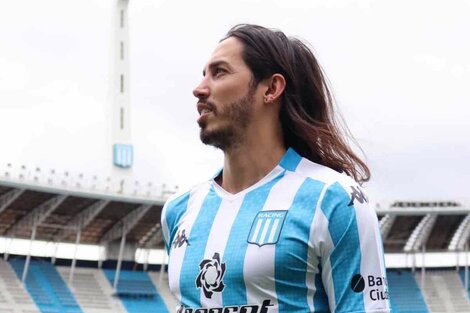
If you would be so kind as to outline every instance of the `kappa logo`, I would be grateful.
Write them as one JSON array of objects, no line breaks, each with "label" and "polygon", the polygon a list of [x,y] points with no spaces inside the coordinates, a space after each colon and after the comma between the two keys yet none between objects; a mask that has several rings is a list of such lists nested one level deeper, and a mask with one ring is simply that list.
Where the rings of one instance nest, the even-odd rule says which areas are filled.
[{"label": "kappa logo", "polygon": [[275,210],[271,211],[261,211],[258,213],[253,221],[251,229],[247,239],[248,243],[255,244],[261,247],[261,246],[271,244],[275,244],[278,242],[283,225],[288,211],[286,210]]},{"label": "kappa logo", "polygon": [[351,199],[348,205],[349,206],[355,205],[354,204],[354,200],[356,200],[360,203],[363,204],[364,202],[368,203],[368,199],[367,198],[360,188],[358,187],[351,186],[352,191],[350,197],[351,195]]},{"label": "kappa logo", "polygon": [[187,238],[185,233],[185,229],[178,231],[177,235],[174,240],[173,243],[174,250],[175,249],[181,247],[185,242],[189,247],[189,242]]},{"label": "kappa logo", "polygon": [[214,292],[222,292],[225,286],[223,282],[223,275],[224,277],[226,267],[225,264],[220,261],[219,253],[214,253],[212,259],[205,259],[199,264],[200,270],[198,277],[196,279],[196,287],[202,289],[206,298],[211,298]]}]

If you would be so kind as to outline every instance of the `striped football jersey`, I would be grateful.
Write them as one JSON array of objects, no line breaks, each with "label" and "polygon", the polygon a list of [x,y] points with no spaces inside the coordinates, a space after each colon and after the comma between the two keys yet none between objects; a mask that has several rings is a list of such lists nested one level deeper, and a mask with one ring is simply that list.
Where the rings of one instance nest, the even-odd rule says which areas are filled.
[{"label": "striped football jersey", "polygon": [[162,211],[162,226],[165,244],[169,257],[169,287],[180,303],[177,312],[198,313],[225,313],[234,312],[259,313],[290,312],[390,312],[382,243],[376,214],[368,203],[368,199],[363,190],[350,177],[301,157],[292,149],[288,149],[281,161],[269,174],[252,186],[236,194],[229,194],[213,180],[198,185],[187,192],[174,197],[167,201]]}]

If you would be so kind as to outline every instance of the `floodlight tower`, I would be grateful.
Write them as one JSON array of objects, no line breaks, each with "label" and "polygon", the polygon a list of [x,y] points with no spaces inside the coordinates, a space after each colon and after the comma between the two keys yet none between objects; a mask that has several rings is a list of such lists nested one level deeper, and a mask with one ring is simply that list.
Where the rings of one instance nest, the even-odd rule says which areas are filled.
[{"label": "floodlight tower", "polygon": [[111,139],[112,151],[112,164],[111,177],[119,177],[119,191],[122,192],[124,187],[125,181],[131,177],[133,161],[133,146],[131,142],[130,115],[130,92],[129,83],[130,79],[129,60],[129,37],[128,14],[128,6],[129,0],[115,0],[114,11],[112,19],[113,23],[112,28],[114,32],[111,45],[112,49],[111,94],[110,98],[112,111]]}]

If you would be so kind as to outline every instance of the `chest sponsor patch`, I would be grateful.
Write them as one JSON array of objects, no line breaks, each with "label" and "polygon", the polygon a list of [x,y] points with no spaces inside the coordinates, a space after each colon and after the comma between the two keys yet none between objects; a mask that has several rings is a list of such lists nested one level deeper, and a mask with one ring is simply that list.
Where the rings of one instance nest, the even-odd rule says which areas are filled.
[{"label": "chest sponsor patch", "polygon": [[286,210],[278,210],[274,211],[260,211],[256,216],[253,221],[249,235],[247,239],[248,243],[255,244],[261,247],[261,246],[271,244],[275,244],[278,242],[283,225],[288,211]]}]

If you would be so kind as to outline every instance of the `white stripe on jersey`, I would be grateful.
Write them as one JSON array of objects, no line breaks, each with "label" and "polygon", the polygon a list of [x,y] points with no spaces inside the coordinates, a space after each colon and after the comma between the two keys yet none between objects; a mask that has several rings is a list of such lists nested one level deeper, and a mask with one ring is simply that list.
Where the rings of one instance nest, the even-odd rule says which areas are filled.
[{"label": "white stripe on jersey", "polygon": [[[314,233],[312,241],[315,248],[311,253],[319,253],[316,255],[321,255],[325,256],[330,254],[334,246],[329,230],[329,222],[327,218],[324,214],[321,208],[321,202],[319,200],[312,225],[311,234]],[[324,287],[328,295],[329,308],[334,312],[336,308],[335,293],[330,260],[324,260],[322,271],[322,281],[325,282]],[[326,189],[330,186],[325,186],[325,188],[322,192],[322,200]],[[311,251],[309,248],[309,258]],[[310,282],[314,284],[315,281]],[[319,236],[324,235],[325,237]]]},{"label": "white stripe on jersey", "polygon": [[[318,255],[325,255],[322,250],[330,251],[333,247],[333,242],[328,229],[328,221],[321,208],[321,204],[326,191],[329,185],[325,185],[321,193],[317,203],[314,217],[310,229],[307,262],[306,284],[308,288],[307,301],[311,312],[314,312],[314,299],[316,288],[315,283],[316,273],[318,266]],[[334,308],[335,301],[334,294],[333,284],[329,284],[330,287],[327,291],[329,295],[329,300],[330,308]],[[322,275],[331,271],[330,264],[329,261],[326,268],[322,269]],[[320,235],[326,236],[324,238]],[[325,286],[326,289],[329,286]]]},{"label": "white stripe on jersey", "polygon": [[[178,225],[174,226],[180,229],[184,229],[188,239],[190,236],[191,230],[202,206],[203,202],[211,187],[210,182],[203,184],[198,188],[192,189],[190,193],[187,206],[187,210],[181,218]],[[171,247],[172,243],[170,241],[169,243],[171,251],[169,265],[169,277],[170,289],[178,300],[178,301],[182,302],[180,287],[180,277],[181,269],[187,245],[182,245],[181,247],[174,249]]]},{"label": "white stripe on jersey", "polygon": [[[260,247],[254,244],[248,244],[244,265],[244,279],[246,286],[247,303],[262,303],[266,298],[270,298],[275,306],[269,308],[268,313],[278,313],[278,306],[275,282],[275,268],[274,264],[275,260],[275,245],[268,244]],[[264,204],[262,211],[288,210],[291,206],[297,192],[304,180],[300,178],[296,179],[291,179],[298,174],[287,171],[282,179],[273,186]],[[262,269],[263,276],[256,279],[249,277],[250,273],[259,273],[260,266]],[[264,227],[263,233],[267,232],[268,227]],[[255,281],[261,285],[253,285]]]},{"label": "white stripe on jersey", "polygon": [[339,177],[343,176],[345,175],[340,175],[335,171],[325,166],[309,161],[308,159],[302,158],[297,167],[295,172],[305,176],[324,183],[329,185],[337,181]]},{"label": "white stripe on jersey", "polygon": [[[170,238],[169,229],[166,218],[162,218],[161,223],[162,229],[162,233],[164,238],[164,242],[168,243],[169,248],[170,247],[170,242],[169,244]],[[166,212],[167,206],[164,206],[161,213],[162,217],[164,217],[166,216]],[[165,246],[165,250],[167,254],[169,251],[169,249],[167,250]]]},{"label": "white stripe on jersey", "polygon": [[[210,231],[205,250],[204,259],[211,259],[215,253],[219,253],[221,262],[223,259],[225,248],[234,222],[245,197],[236,197],[232,199],[223,198],[223,199],[215,217]],[[201,307],[222,307],[223,305],[222,293],[215,292],[212,296],[212,298],[206,298],[203,292],[203,288],[201,288],[201,294],[200,299],[201,303]]]}]

